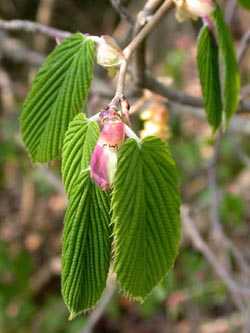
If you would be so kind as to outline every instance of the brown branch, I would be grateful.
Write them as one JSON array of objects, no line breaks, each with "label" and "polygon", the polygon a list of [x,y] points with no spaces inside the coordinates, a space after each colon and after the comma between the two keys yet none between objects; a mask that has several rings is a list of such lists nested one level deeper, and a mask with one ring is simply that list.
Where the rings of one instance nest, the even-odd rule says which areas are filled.
[{"label": "brown branch", "polygon": [[204,256],[207,260],[212,266],[222,280],[231,292],[233,302],[240,311],[244,313],[245,311],[245,305],[240,295],[241,291],[240,289],[234,280],[224,267],[223,267],[207,244],[205,242],[200,235],[198,230],[189,215],[189,210],[187,206],[183,206],[181,211],[182,213],[182,222],[193,244]]},{"label": "brown branch", "polygon": [[237,59],[239,66],[240,66],[243,61],[244,58],[246,54],[247,50],[250,46],[250,31],[247,31],[244,35],[242,39],[240,48],[238,54]]},{"label": "brown branch", "polygon": [[[148,89],[151,91],[168,99],[179,104],[193,107],[197,108],[201,108],[204,107],[204,102],[202,97],[198,97],[190,95],[186,93],[165,85],[161,83],[158,79],[154,78],[151,73],[147,73],[145,77],[144,88]],[[241,100],[238,107],[237,113],[249,113],[250,111],[250,102],[246,100]]]},{"label": "brown branch", "polygon": [[127,71],[129,61],[131,56],[147,36],[158,23],[163,16],[171,9],[173,5],[172,0],[165,0],[163,4],[159,8],[148,23],[144,26],[134,38],[128,46],[123,50],[124,60],[120,67],[120,71],[118,79],[117,87],[116,91],[115,98],[124,95],[124,91],[125,79]]},{"label": "brown branch", "polygon": [[113,7],[118,13],[121,17],[122,18],[129,22],[132,26],[135,23],[133,18],[131,14],[129,12],[126,7],[125,7],[121,4],[120,0],[110,0],[111,3]]},{"label": "brown branch", "polygon": [[234,19],[236,13],[238,8],[236,0],[229,0],[228,2],[227,0],[227,5],[225,11],[225,15],[226,21],[229,26],[229,27],[233,27],[232,26]]},{"label": "brown branch", "polygon": [[[141,91],[143,89],[145,78],[145,74],[146,62],[145,58],[146,46],[146,37],[135,51],[135,59],[134,70],[135,84],[137,88]],[[141,11],[138,13],[133,35],[136,36],[142,29],[147,23],[150,18],[162,3],[162,0],[148,0]]]},{"label": "brown branch", "polygon": [[213,154],[208,168],[208,183],[211,193],[210,213],[212,229],[212,233],[214,237],[216,237],[217,240],[221,238],[223,233],[219,216],[219,208],[220,200],[217,183],[217,163],[218,161],[220,148],[222,133],[220,130],[215,141]]},{"label": "brown branch", "polygon": [[103,295],[100,302],[98,303],[93,312],[90,313],[86,322],[83,328],[80,332],[81,333],[92,333],[95,326],[105,311],[108,304],[111,300],[116,290],[116,285],[114,281],[110,281],[110,283]]},{"label": "brown branch", "polygon": [[[156,79],[148,72],[143,79],[144,83],[143,87],[152,91],[174,102],[184,105],[195,107],[203,107],[204,103],[202,98],[190,95],[184,92],[179,91],[171,87],[166,86]],[[60,37],[65,38],[71,35],[70,32],[52,28],[41,24],[25,20],[16,20],[8,21],[0,20],[0,29],[11,31],[24,31],[34,33],[39,32],[44,34],[52,38]],[[137,35],[137,39],[132,42],[134,43],[129,45],[130,53],[134,53],[134,48],[136,49],[158,21],[158,18],[151,20],[146,26],[149,31],[141,32]],[[245,55],[247,48],[250,43],[250,32],[248,32],[243,39],[241,48],[238,55],[238,60],[239,64],[240,64]],[[239,113],[244,112],[250,112],[250,102],[242,100],[239,105],[238,110]],[[27,61],[26,53],[23,57],[24,60]],[[124,74],[121,75],[122,77],[126,74],[126,70]],[[167,7],[171,5],[167,2]],[[29,56],[33,56],[32,52]],[[36,64],[36,60],[34,60],[34,64]],[[163,5],[166,6],[166,1]],[[39,64],[41,62],[38,60]],[[35,59],[35,53],[34,56]]]},{"label": "brown branch", "polygon": [[[220,201],[218,189],[217,178],[217,164],[219,156],[220,145],[222,136],[222,132],[220,131],[217,136],[214,148],[214,152],[210,163],[208,169],[208,174],[209,186],[211,193],[211,206],[210,212],[212,228],[212,234],[216,244],[220,247],[221,250],[225,250],[229,251],[235,257],[237,264],[242,271],[246,276],[250,277],[250,267],[248,263],[237,248],[233,243],[226,235],[223,230],[222,223],[219,216],[219,205]],[[226,255],[225,251],[221,254]]]},{"label": "brown branch", "polygon": [[[168,104],[168,110],[170,114],[178,115],[183,116],[192,116],[200,119],[205,121],[206,117],[206,116],[205,112],[203,108],[193,107],[186,104],[182,104],[177,102],[172,102],[170,99],[167,104]],[[231,134],[245,135],[248,136],[250,135],[250,119],[242,117],[236,114],[231,120],[227,131]]]},{"label": "brown branch", "polygon": [[[36,16],[36,22],[45,26],[49,26],[52,22],[53,11],[55,7],[56,3],[56,0],[40,0],[39,3]],[[36,34],[34,38],[33,43],[35,49],[41,51],[39,52],[44,52],[47,50],[48,40],[48,36],[39,34]],[[34,69],[31,69],[31,77],[33,72],[34,75]]]},{"label": "brown branch", "polygon": [[12,20],[10,21],[0,20],[0,29],[10,31],[23,31],[32,33],[36,33],[38,32],[43,34],[49,37],[54,38],[58,37],[63,38],[69,37],[72,33],[49,27],[45,25],[38,23],[26,20]]},{"label": "brown branch", "polygon": [[194,107],[202,107],[204,106],[203,99],[199,97],[192,96],[184,92],[182,92],[170,87],[163,84],[158,80],[153,77],[152,74],[147,73],[146,77],[145,82],[144,88],[148,89],[153,92],[162,96],[172,101],[177,103]]}]

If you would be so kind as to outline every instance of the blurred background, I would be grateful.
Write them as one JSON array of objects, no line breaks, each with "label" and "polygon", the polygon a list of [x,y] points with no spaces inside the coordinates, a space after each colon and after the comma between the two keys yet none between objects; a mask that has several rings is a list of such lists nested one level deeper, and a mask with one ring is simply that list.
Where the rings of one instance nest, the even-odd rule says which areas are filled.
[{"label": "blurred background", "polygon": [[[176,333],[197,332],[206,333],[249,332],[250,304],[250,148],[250,112],[238,112],[227,132],[214,137],[206,123],[204,110],[172,101],[150,91],[133,86],[133,68],[128,76],[129,83],[127,91],[131,105],[131,116],[134,129],[142,136],[153,134],[159,136],[169,144],[175,158],[179,175],[182,200],[183,235],[179,255],[174,268],[141,306],[124,298],[113,285],[109,287],[96,311],[69,322],[67,309],[60,294],[61,240],[63,219],[67,204],[60,176],[60,159],[48,166],[32,165],[22,143],[18,123],[23,103],[35,74],[47,55],[56,45],[55,40],[38,33],[19,31],[9,32],[1,28],[0,24],[0,282],[0,333],[70,333],[91,332],[150,333],[167,332]],[[123,1],[89,0],[0,0],[0,19],[5,20],[21,19],[33,21],[71,32],[79,31],[93,35],[113,35],[122,46],[127,45],[132,33],[131,22],[121,17],[113,5],[119,3],[125,7],[134,21],[146,1]],[[166,85],[196,96],[202,96],[196,66],[196,43],[201,21],[177,23],[173,9],[161,22],[149,37],[147,43],[146,57],[148,68]],[[105,70],[97,66],[88,104],[89,113],[93,114],[106,106],[114,94],[116,78],[111,79]],[[249,31],[250,13],[237,6],[235,0],[220,1],[232,32],[237,52],[242,49],[242,39]],[[250,51],[246,49],[240,68],[242,87],[241,98],[250,102]]]}]

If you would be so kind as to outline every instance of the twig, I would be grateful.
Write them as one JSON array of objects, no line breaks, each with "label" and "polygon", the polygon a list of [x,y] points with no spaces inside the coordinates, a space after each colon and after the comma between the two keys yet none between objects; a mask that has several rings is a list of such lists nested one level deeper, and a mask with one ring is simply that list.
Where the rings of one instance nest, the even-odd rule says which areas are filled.
[{"label": "twig", "polygon": [[[145,38],[136,50],[135,55],[135,63],[134,67],[135,79],[135,84],[137,88],[137,89],[142,90],[144,86],[145,77],[146,59],[145,61],[146,42],[146,38]],[[141,11],[138,13],[133,35],[136,36],[142,29],[147,23],[147,22],[162,2],[162,0],[148,0]]]},{"label": "twig", "polygon": [[232,145],[233,145],[236,152],[243,164],[245,164],[246,167],[250,167],[250,156],[248,156],[246,152],[243,149],[239,143],[240,142],[237,142],[236,138],[232,136],[230,136],[230,140]]},{"label": "twig", "polygon": [[[149,90],[180,104],[189,106],[198,107],[203,107],[204,103],[202,97],[196,97],[169,87],[163,84],[158,80],[153,77],[149,72],[145,76],[143,88],[149,89]],[[8,21],[0,20],[0,28],[9,31],[24,31],[33,33],[40,32],[52,38],[60,37],[65,38],[71,35],[70,32],[52,28],[41,24],[25,20],[16,20]],[[245,55],[247,48],[250,43],[250,31],[244,37],[242,42],[242,46],[239,52],[238,61],[240,64]],[[141,40],[134,40],[133,43],[139,44],[135,46],[138,46],[158,21],[158,17],[155,23],[153,19],[146,25],[145,36],[139,37],[143,39]],[[246,101],[241,101],[237,112],[250,112],[250,103]],[[11,47],[9,53],[8,51],[8,55],[19,60],[23,57],[24,62],[29,60],[25,53],[22,57],[15,56],[15,51],[11,56]],[[125,80],[126,70],[121,75],[120,81]],[[36,54],[34,52],[30,53],[31,59],[36,58]],[[31,62],[35,64],[40,64],[40,60],[35,60]],[[144,34],[143,29],[138,36]],[[165,7],[168,2],[168,1],[164,3]],[[134,50],[132,50],[130,56],[131,55]],[[168,6],[171,7],[170,3]],[[128,47],[132,48],[130,45]]]},{"label": "twig", "polygon": [[[66,193],[64,187],[60,178],[49,169],[44,166],[39,164],[38,166],[39,172],[42,177],[48,184],[52,186],[52,188],[62,195],[62,196],[64,199],[66,203],[67,201]],[[15,141],[18,146],[25,151],[26,151],[26,149],[22,140],[20,134],[16,134],[14,138]]]},{"label": "twig", "polygon": [[65,201],[66,203],[67,201],[67,199],[65,190],[61,180],[59,177],[43,165],[38,165],[39,173],[46,182],[51,185],[53,189],[54,189],[59,193],[61,194]]},{"label": "twig", "polygon": [[[198,108],[202,108],[204,105],[203,98],[190,95],[184,92],[174,89],[176,88],[169,87],[163,84],[157,79],[156,79],[149,73],[147,73],[145,77],[144,86],[144,88],[148,89],[153,92],[170,100],[171,101],[176,102],[179,104],[193,107]],[[239,105],[238,108],[237,113],[246,113],[250,112],[250,102],[246,100],[242,100]]]},{"label": "twig", "polygon": [[[43,25],[48,26],[52,23],[53,10],[54,10],[56,4],[56,0],[40,0],[39,3],[36,16],[36,22]],[[33,41],[34,48],[42,52],[45,52],[47,48],[48,42],[48,36],[44,35],[36,34]],[[34,75],[34,68],[32,68],[30,73],[31,77]]]},{"label": "twig", "polygon": [[136,49],[140,43],[144,40],[151,31],[157,24],[162,17],[173,7],[173,2],[170,0],[165,0],[165,1],[162,5],[157,11],[152,18],[144,27],[125,49],[123,52],[125,56],[126,59],[128,60],[132,54]]},{"label": "twig", "polygon": [[202,108],[204,105],[203,99],[200,97],[196,97],[177,90],[173,88],[167,86],[163,84],[158,80],[154,78],[151,74],[147,73],[145,78],[145,84],[144,88],[148,89],[153,92],[167,98],[168,99],[172,101],[177,103],[194,107],[198,107]]},{"label": "twig", "polygon": [[47,262],[42,266],[40,266],[38,270],[35,274],[30,277],[29,284],[31,289],[33,293],[33,297],[41,291],[44,287],[53,277],[58,276],[60,275],[61,271],[61,256],[54,256]]},{"label": "twig", "polygon": [[240,48],[238,54],[237,59],[239,67],[240,66],[246,54],[247,50],[250,45],[250,31],[247,31],[244,35],[242,39]]},{"label": "twig", "polygon": [[15,109],[15,99],[13,91],[13,83],[9,75],[0,64],[0,92],[2,108],[3,112],[6,113],[10,112]]},{"label": "twig", "polygon": [[39,67],[41,66],[45,59],[45,56],[40,53],[33,51],[25,46],[24,45],[21,41],[14,38],[4,38],[0,33],[0,47],[1,55],[18,63],[18,62],[22,62]]},{"label": "twig", "polygon": [[217,241],[215,242],[226,249],[231,252],[236,259],[238,265],[241,269],[243,273],[250,277],[250,269],[249,265],[240,252],[234,245],[230,239],[226,235],[223,230],[219,215],[219,206],[220,200],[218,192],[217,178],[217,174],[216,170],[220,147],[222,132],[220,131],[216,139],[214,148],[214,152],[208,169],[209,185],[211,193],[211,206],[210,213],[212,226],[212,230],[213,238]]},{"label": "twig", "polygon": [[[192,116],[198,118],[202,120],[205,120],[206,116],[204,109],[190,106],[183,104],[178,103],[170,101],[169,100],[167,104],[168,104],[168,111],[172,114],[183,116]],[[250,119],[241,117],[236,114],[232,119],[230,123],[228,128],[228,132],[231,134],[236,134],[249,136],[250,134]]]},{"label": "twig", "polygon": [[117,87],[115,97],[119,97],[124,95],[124,89],[125,79],[127,71],[128,66],[128,62],[130,58],[133,53],[141,43],[147,36],[156,25],[159,21],[166,13],[166,12],[172,8],[173,4],[171,0],[165,0],[165,1],[162,5],[157,11],[152,18],[135,37],[131,42],[123,51],[124,56],[124,60],[122,64],[121,63],[120,71],[118,79]]},{"label": "twig", "polygon": [[209,186],[211,193],[211,207],[210,212],[212,228],[212,234],[217,238],[221,238],[222,230],[221,223],[219,217],[219,205],[220,201],[217,184],[217,174],[216,170],[220,147],[221,142],[222,132],[220,131],[215,141],[214,147],[214,151],[208,169],[208,180]]},{"label": "twig", "polygon": [[245,306],[239,294],[240,291],[237,285],[233,279],[230,275],[220,263],[215,256],[209,247],[204,241],[201,237],[193,221],[189,216],[189,210],[187,206],[182,206],[181,213],[182,218],[182,222],[185,228],[188,233],[193,244],[204,256],[207,260],[213,267],[217,273],[224,282],[232,294],[232,298],[236,306],[240,311],[245,312]]},{"label": "twig", "polygon": [[98,321],[101,317],[105,310],[108,304],[112,298],[116,290],[116,285],[112,280],[110,284],[103,295],[102,299],[101,300],[97,305],[93,312],[91,312],[86,323],[80,333],[92,333],[93,331],[94,326],[96,325]]},{"label": "twig", "polygon": [[44,34],[49,37],[54,38],[58,37],[63,38],[69,37],[72,33],[49,27],[45,25],[30,21],[26,20],[12,20],[10,21],[0,20],[0,29],[3,29],[9,31],[24,31],[34,33],[40,32],[40,33]]},{"label": "twig", "polygon": [[227,314],[226,316],[215,319],[210,319],[210,320],[206,322],[202,322],[199,326],[199,330],[197,330],[201,333],[221,333],[238,332],[242,332],[242,329],[244,325],[244,316],[240,313],[234,313],[229,315]]},{"label": "twig", "polygon": [[126,20],[131,24],[133,25],[134,24],[134,20],[132,16],[129,12],[126,7],[123,6],[119,0],[110,0],[111,3],[113,7],[119,14],[122,18]]},{"label": "twig", "polygon": [[233,23],[235,14],[237,13],[237,4],[236,0],[231,0],[229,1],[228,1],[225,14],[226,20],[229,26],[231,27]]}]

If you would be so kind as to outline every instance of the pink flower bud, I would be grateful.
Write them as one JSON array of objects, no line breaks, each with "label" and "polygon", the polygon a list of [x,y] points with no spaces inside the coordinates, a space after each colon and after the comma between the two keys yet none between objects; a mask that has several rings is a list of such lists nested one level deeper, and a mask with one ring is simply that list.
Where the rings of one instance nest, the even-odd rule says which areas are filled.
[{"label": "pink flower bud", "polygon": [[117,118],[108,120],[105,124],[101,132],[96,146],[92,155],[90,165],[91,173],[92,177],[96,183],[101,189],[106,190],[111,188],[113,184],[115,175],[117,169],[118,149],[121,146],[125,139],[125,126],[123,122]]},{"label": "pink flower bud", "polygon": [[207,16],[211,15],[214,11],[216,9],[216,5],[214,4],[212,0],[186,0],[187,10],[192,14],[196,16],[201,16],[199,17]]},{"label": "pink flower bud", "polygon": [[173,0],[176,4],[177,10],[176,15],[177,19],[181,22],[189,18],[191,18],[195,19],[198,17],[210,16],[214,11],[216,8],[216,6],[212,0]]},{"label": "pink flower bud", "polygon": [[64,40],[60,37],[57,37],[55,38],[56,44],[62,44],[60,43]]},{"label": "pink flower bud", "polygon": [[112,147],[115,147],[120,148],[121,144],[124,142],[125,138],[125,128],[124,123],[120,120],[112,120],[107,122],[106,122],[101,132],[98,142],[99,145],[108,145]]},{"label": "pink flower bud", "polygon": [[95,148],[91,159],[90,166],[92,176],[95,182],[101,189],[106,190],[112,186],[114,179],[117,167],[117,161],[118,151],[116,147],[109,147],[108,145],[102,146],[97,144]]}]

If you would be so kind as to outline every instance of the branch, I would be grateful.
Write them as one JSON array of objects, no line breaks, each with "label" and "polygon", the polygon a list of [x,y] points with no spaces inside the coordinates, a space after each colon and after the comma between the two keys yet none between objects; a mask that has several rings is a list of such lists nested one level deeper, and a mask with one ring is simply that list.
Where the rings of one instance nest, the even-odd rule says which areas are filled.
[{"label": "branch", "polygon": [[241,292],[233,278],[231,276],[219,262],[214,254],[209,247],[200,236],[199,232],[191,218],[189,216],[189,211],[188,207],[183,206],[181,211],[182,213],[182,222],[185,228],[188,233],[193,244],[204,256],[227,286],[231,293],[233,301],[238,309],[244,313],[245,311],[245,306],[243,301],[239,294]]},{"label": "branch", "polygon": [[[160,82],[159,79],[154,78],[151,73],[148,72],[145,77],[144,86],[144,88],[148,89],[153,92],[170,100],[171,101],[179,103],[179,104],[193,107],[198,108],[203,108],[204,106],[204,102],[202,97],[198,97],[190,95],[186,93],[165,85]],[[250,102],[246,100],[240,100],[238,108],[237,113],[246,113],[250,112]],[[244,89],[243,87],[242,90]]]},{"label": "branch", "polygon": [[227,5],[225,11],[225,15],[226,21],[230,28],[231,27],[232,27],[234,19],[234,17],[237,12],[238,8],[236,0],[229,0],[228,2],[227,0]]},{"label": "branch", "polygon": [[86,323],[80,333],[92,333],[95,326],[105,311],[108,304],[112,298],[116,290],[116,285],[114,281],[110,281],[110,285],[107,288],[103,295],[101,300],[90,314]]},{"label": "branch", "polygon": [[246,54],[247,50],[250,45],[250,31],[247,31],[243,37],[241,43],[240,49],[238,53],[237,59],[239,66],[240,66]]},{"label": "branch", "polygon": [[182,92],[170,87],[163,84],[158,80],[153,77],[151,73],[147,73],[145,82],[144,83],[144,88],[148,89],[153,92],[162,96],[174,102],[176,102],[180,104],[195,107],[202,108],[204,105],[203,98],[199,97],[192,96],[184,92]]},{"label": "branch", "polygon": [[[151,73],[146,74],[143,87],[172,101],[184,105],[195,107],[203,107],[204,103],[202,97],[196,97],[169,87],[163,84],[152,76]],[[65,38],[71,35],[70,32],[52,28],[41,24],[26,20],[12,20],[10,21],[0,20],[0,29],[11,31],[24,31],[33,33],[40,32],[52,38],[60,37],[61,38]],[[172,3],[171,1],[166,1],[158,10],[160,17],[155,14],[149,23],[145,26],[131,43],[127,47],[124,51],[128,49],[128,54],[126,55],[127,63],[131,55],[147,35],[154,27],[158,22],[159,19],[164,15],[167,10],[171,9]],[[238,63],[240,64],[245,55],[247,48],[250,44],[250,31],[243,38],[241,48],[238,55]],[[118,93],[124,90],[124,83],[127,70],[127,64],[124,63],[119,78],[120,82],[117,87]],[[250,112],[250,102],[242,100],[239,105],[238,112]],[[150,0],[149,3],[155,2],[160,4],[160,0]],[[19,57],[26,61],[28,60],[25,54],[23,57]],[[14,59],[15,54],[11,55]],[[36,60],[34,60],[34,64],[36,64]],[[39,59],[37,63],[41,63]],[[35,53],[33,54],[35,59]]]},{"label": "branch", "polygon": [[[146,59],[145,61],[146,42],[146,38],[145,38],[136,50],[135,55],[134,74],[136,87],[140,90],[142,90],[144,85],[145,77]],[[133,36],[136,36],[142,29],[147,23],[150,19],[150,18],[161,4],[164,1],[160,0],[148,0],[141,11],[138,13],[137,18],[136,24],[134,30]]]},{"label": "branch", "polygon": [[111,3],[114,9],[118,12],[121,17],[122,18],[126,20],[132,25],[135,23],[133,18],[129,12],[126,7],[123,6],[119,0],[110,0]]},{"label": "branch", "polygon": [[219,156],[220,145],[222,136],[222,132],[219,132],[215,142],[214,151],[211,162],[208,168],[208,172],[209,186],[211,193],[211,206],[210,212],[212,227],[212,234],[216,244],[220,246],[220,250],[222,247],[232,253],[236,260],[237,264],[242,271],[246,276],[250,277],[250,268],[248,263],[237,248],[233,243],[226,235],[223,230],[222,223],[219,216],[219,206],[220,200],[218,191],[217,176],[217,163]]},{"label": "branch", "polygon": [[59,37],[64,39],[64,38],[68,37],[73,34],[72,33],[49,27],[45,25],[26,20],[12,20],[10,21],[0,20],[0,29],[6,30],[9,31],[23,31],[28,32],[35,33],[39,32],[49,37],[54,38]]},{"label": "branch", "polygon": [[[183,116],[192,116],[200,119],[205,121],[206,117],[206,115],[204,109],[202,108],[195,107],[189,106],[185,104],[176,102],[168,101],[168,109],[170,113],[171,114]],[[228,127],[228,132],[232,134],[236,134],[249,136],[250,134],[250,119],[242,117],[236,114],[232,119]]]},{"label": "branch", "polygon": [[124,91],[125,79],[130,58],[133,53],[147,36],[160,20],[167,12],[167,11],[171,9],[173,5],[172,0],[165,0],[165,1],[162,5],[157,11],[152,18],[139,32],[131,42],[123,51],[124,56],[124,60],[122,64],[121,63],[120,71],[118,79],[117,87],[116,91],[115,98],[120,97],[124,95]]}]

